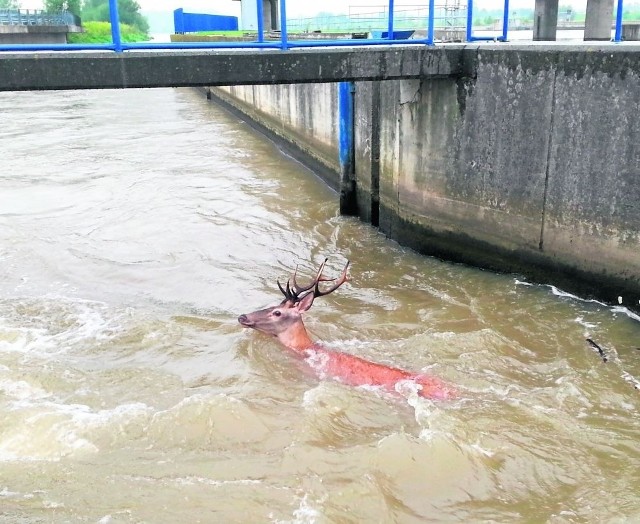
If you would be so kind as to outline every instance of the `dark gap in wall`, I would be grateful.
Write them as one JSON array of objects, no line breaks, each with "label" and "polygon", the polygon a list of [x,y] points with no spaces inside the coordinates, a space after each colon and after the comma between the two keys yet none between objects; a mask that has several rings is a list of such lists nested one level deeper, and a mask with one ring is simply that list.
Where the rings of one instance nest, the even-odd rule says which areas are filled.
[{"label": "dark gap in wall", "polygon": [[371,195],[370,202],[371,224],[375,227],[379,227],[380,203],[380,105],[381,101],[380,82],[372,82],[372,89],[371,150]]}]

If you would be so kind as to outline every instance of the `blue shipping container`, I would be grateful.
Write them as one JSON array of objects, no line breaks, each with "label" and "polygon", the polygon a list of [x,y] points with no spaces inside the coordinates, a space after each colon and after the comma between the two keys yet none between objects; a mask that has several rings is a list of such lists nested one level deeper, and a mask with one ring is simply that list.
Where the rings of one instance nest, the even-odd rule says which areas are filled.
[{"label": "blue shipping container", "polygon": [[174,11],[174,29],[175,33],[180,34],[192,32],[207,31],[229,31],[238,30],[238,18],[233,16],[213,15],[209,14],[191,13],[185,13],[182,7]]}]

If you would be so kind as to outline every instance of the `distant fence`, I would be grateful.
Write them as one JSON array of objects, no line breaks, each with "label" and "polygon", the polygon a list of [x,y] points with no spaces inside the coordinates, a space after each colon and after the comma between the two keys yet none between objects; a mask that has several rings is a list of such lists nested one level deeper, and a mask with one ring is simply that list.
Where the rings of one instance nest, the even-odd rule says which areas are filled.
[{"label": "distant fence", "polygon": [[[312,32],[318,30],[329,32],[379,31],[388,29],[390,11],[385,6],[368,6],[356,7],[350,6],[348,14],[337,15],[331,14],[324,14],[306,18],[294,18],[287,21],[287,28],[293,31]],[[466,1],[452,3],[448,1],[434,5],[434,20],[435,28],[439,30],[458,31],[464,31],[466,27],[467,15]],[[394,29],[402,30],[424,28],[429,16],[429,6],[400,6],[393,10]]]},{"label": "distant fence", "polygon": [[70,12],[66,11],[51,13],[40,10],[6,9],[0,9],[0,25],[16,25],[39,26],[64,26],[73,25],[80,26],[81,22],[79,17]]},{"label": "distant fence", "polygon": [[234,31],[238,30],[238,17],[207,14],[193,13],[185,13],[183,9],[179,8],[174,11],[174,27],[175,33],[180,34],[203,31]]}]

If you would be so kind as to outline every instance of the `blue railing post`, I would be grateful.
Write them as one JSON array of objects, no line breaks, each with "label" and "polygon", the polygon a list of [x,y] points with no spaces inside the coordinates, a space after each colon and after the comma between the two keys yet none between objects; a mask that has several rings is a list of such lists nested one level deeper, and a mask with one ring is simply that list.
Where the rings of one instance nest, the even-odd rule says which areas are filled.
[{"label": "blue railing post", "polygon": [[473,12],[473,0],[468,0],[467,7],[467,18],[466,37],[466,41],[470,42],[472,39]]},{"label": "blue railing post", "polygon": [[389,0],[388,9],[389,9],[388,18],[388,26],[387,37],[390,41],[394,39],[393,35],[394,31],[394,0]]},{"label": "blue railing post", "polygon": [[428,28],[428,32],[427,36],[428,44],[431,45],[434,43],[435,35],[435,30],[434,26],[435,22],[435,0],[429,0]]},{"label": "blue railing post", "polygon": [[282,0],[280,5],[281,9],[281,20],[280,24],[281,36],[281,48],[285,51],[288,47],[287,22],[286,19],[286,0]]},{"label": "blue railing post", "polygon": [[264,23],[263,4],[263,0],[256,0],[257,10],[257,22],[258,42],[264,42]]},{"label": "blue railing post", "polygon": [[[185,42],[163,43],[150,42],[128,43],[123,41],[118,13],[117,0],[107,0],[111,24],[111,43],[63,44],[0,44],[0,54],[4,51],[68,51],[93,50],[122,52],[131,50],[190,49],[281,49],[342,46],[347,47],[361,47],[398,44],[405,45],[407,40],[395,40],[395,31],[393,27],[395,17],[393,0],[389,2],[390,7],[389,28],[391,32],[386,38],[321,40],[296,40],[288,41],[286,6],[286,0],[281,0],[280,12],[281,40],[270,41],[264,34],[264,41],[212,42]],[[23,10],[21,14],[23,23],[27,19],[29,23],[44,24],[56,24],[69,25],[69,20],[59,16],[54,16],[38,11]],[[428,38],[411,39],[410,44],[432,44],[434,39],[436,11],[435,0],[429,0],[430,9]],[[14,10],[2,15],[16,23],[19,12]],[[264,30],[264,14],[258,18],[262,21]],[[72,18],[71,23],[76,21]]]},{"label": "blue railing post", "polygon": [[498,37],[479,36],[477,37],[473,36],[473,0],[468,0],[467,9],[467,16],[466,39],[468,42],[477,41],[493,41],[497,40],[506,42],[508,33],[509,11],[509,0],[504,0],[502,35]]},{"label": "blue railing post", "polygon": [[356,85],[352,82],[340,82],[338,93],[339,125],[339,153],[340,175],[340,200],[339,205],[341,214],[346,215],[353,215],[357,213],[357,207],[355,190],[354,169],[354,108],[353,99]]},{"label": "blue railing post", "polygon": [[618,0],[617,5],[616,20],[615,31],[614,42],[621,42],[622,38],[622,31],[623,9],[623,0]]},{"label": "blue railing post", "polygon": [[502,40],[507,41],[508,28],[509,18],[509,0],[504,0],[504,4],[503,25],[503,31]]},{"label": "blue railing post", "polygon": [[123,51],[120,29],[119,15],[118,14],[117,0],[109,0],[109,7],[111,27],[112,37],[112,41],[115,51],[119,53]]}]

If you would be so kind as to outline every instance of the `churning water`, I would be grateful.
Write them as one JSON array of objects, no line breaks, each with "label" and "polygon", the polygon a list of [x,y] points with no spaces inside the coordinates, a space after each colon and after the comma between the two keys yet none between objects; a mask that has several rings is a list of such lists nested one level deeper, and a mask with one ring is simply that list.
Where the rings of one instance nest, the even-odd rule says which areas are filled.
[{"label": "churning water", "polygon": [[[191,90],[129,90],[96,92],[1,93],[0,101],[0,519],[4,522],[278,522],[619,522],[640,520],[640,320],[628,312],[568,296],[552,288],[419,256],[397,246],[357,220],[337,216],[337,197],[307,170],[281,154],[277,148]],[[296,264],[309,276],[325,255],[330,257],[328,271],[336,275],[348,258],[352,261],[351,281],[331,296],[317,300],[306,321],[313,335],[333,347],[376,361],[436,375],[458,387],[460,397],[450,401],[428,401],[407,390],[398,395],[316,379],[273,340],[238,326],[237,315],[280,301],[275,279],[285,279]],[[589,336],[606,351],[607,363],[585,339]]]}]

